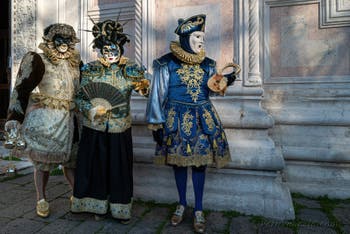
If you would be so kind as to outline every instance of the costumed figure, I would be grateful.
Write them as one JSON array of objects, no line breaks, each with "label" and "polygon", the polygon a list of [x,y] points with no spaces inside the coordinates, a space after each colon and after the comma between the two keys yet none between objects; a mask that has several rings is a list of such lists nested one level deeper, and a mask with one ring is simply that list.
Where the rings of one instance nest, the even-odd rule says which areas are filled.
[{"label": "costumed figure", "polygon": [[34,177],[37,196],[37,202],[36,211],[38,216],[46,218],[49,214],[49,204],[46,200],[45,192],[49,177],[50,171],[59,165],[63,165],[64,175],[73,189],[74,183],[74,174],[75,160],[72,148],[75,134],[74,129],[74,98],[76,90],[79,86],[79,81],[80,73],[79,69],[80,61],[80,54],[74,47],[79,41],[72,26],[65,24],[53,24],[44,29],[43,43],[38,46],[44,53],[29,52],[22,59],[14,88],[11,97],[5,129],[8,132],[5,146],[17,150],[25,148],[24,152],[16,152],[20,154],[28,155],[34,165]]},{"label": "costumed figure", "polygon": [[154,73],[147,108],[146,116],[154,139],[157,143],[154,163],[172,165],[174,172],[179,198],[179,203],[171,219],[171,225],[177,226],[182,220],[184,211],[187,204],[186,197],[187,167],[192,167],[192,178],[195,196],[194,219],[194,228],[196,232],[202,233],[205,229],[205,220],[202,207],[202,202],[205,179],[205,172],[207,165],[215,164],[219,168],[225,166],[231,159],[225,134],[217,112],[209,99],[209,94],[224,94],[227,86],[232,84],[240,67],[235,64],[231,64],[236,70],[227,75],[217,74],[215,61],[205,56],[204,43],[205,15],[196,15],[185,20],[179,19],[175,33],[179,35],[179,42],[171,41],[170,48],[171,52],[153,61],[153,69]]},{"label": "costumed figure", "polygon": [[123,26],[117,21],[108,20],[94,24],[92,31],[94,37],[93,46],[100,50],[102,57],[83,66],[81,70],[82,74],[81,87],[76,97],[76,103],[83,116],[83,128],[78,153],[75,184],[71,208],[71,212],[89,212],[98,215],[106,214],[109,209],[113,217],[117,219],[123,224],[127,224],[131,217],[133,190],[133,153],[131,127],[130,99],[133,90],[144,96],[148,96],[149,81],[144,78],[144,68],[140,67],[123,56],[124,50],[123,45],[130,40],[123,31]]}]

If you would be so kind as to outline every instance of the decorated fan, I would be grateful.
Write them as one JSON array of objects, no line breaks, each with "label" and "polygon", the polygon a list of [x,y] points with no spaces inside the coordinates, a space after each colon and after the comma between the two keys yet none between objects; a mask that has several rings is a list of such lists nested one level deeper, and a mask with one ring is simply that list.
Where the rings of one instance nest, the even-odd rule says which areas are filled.
[{"label": "decorated fan", "polygon": [[101,82],[91,82],[81,88],[83,95],[95,106],[99,105],[103,106],[108,110],[116,114],[120,111],[120,108],[124,107],[127,105],[127,101],[122,93],[117,89],[113,86],[107,83]]}]

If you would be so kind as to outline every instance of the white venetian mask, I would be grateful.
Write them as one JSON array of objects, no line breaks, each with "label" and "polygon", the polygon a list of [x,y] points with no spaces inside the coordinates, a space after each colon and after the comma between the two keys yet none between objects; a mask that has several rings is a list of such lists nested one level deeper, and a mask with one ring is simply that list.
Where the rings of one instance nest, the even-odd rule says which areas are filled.
[{"label": "white venetian mask", "polygon": [[198,54],[203,48],[204,50],[204,37],[205,33],[201,31],[196,31],[191,34],[189,39],[190,47],[194,53]]}]

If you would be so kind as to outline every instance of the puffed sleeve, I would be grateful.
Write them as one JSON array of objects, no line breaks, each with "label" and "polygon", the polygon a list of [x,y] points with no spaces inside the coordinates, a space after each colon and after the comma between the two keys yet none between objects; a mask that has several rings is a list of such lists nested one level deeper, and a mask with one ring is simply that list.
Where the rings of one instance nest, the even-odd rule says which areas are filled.
[{"label": "puffed sleeve", "polygon": [[88,113],[91,108],[93,107],[90,101],[90,100],[87,99],[86,95],[84,95],[82,87],[86,85],[91,82],[92,82],[93,74],[98,73],[96,74],[100,73],[97,70],[99,69],[94,69],[94,66],[90,64],[86,64],[81,67],[81,73],[80,77],[81,79],[80,83],[80,87],[77,92],[75,98],[75,103],[79,111],[86,117],[88,117]]},{"label": "puffed sleeve", "polygon": [[25,111],[27,107],[30,94],[34,89],[41,81],[45,72],[45,66],[40,55],[34,52],[28,52],[23,58],[21,62],[19,70],[17,74],[15,86],[11,95],[11,97],[8,111],[7,120],[16,120],[22,123],[25,115]]},{"label": "puffed sleeve", "polygon": [[169,81],[170,77],[169,70],[166,62],[162,62],[161,60],[154,60],[153,63],[153,78],[151,82],[151,89],[148,100],[146,112],[146,119],[149,124],[160,124],[165,123],[164,110],[164,106],[167,98]]},{"label": "puffed sleeve", "polygon": [[133,88],[136,91],[141,95],[147,97],[149,93],[149,84],[150,84],[149,80],[145,78],[145,70],[147,70],[143,67],[138,66],[137,64],[128,62],[124,68],[123,72],[125,77],[132,80]]}]

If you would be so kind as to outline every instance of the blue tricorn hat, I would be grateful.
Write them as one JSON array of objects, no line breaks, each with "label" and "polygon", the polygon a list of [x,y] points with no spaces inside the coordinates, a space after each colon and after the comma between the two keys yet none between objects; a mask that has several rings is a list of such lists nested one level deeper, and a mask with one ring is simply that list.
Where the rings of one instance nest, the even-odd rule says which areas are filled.
[{"label": "blue tricorn hat", "polygon": [[206,15],[202,14],[198,15],[196,15],[189,18],[185,20],[181,18],[178,21],[178,26],[174,32],[180,36],[183,36],[191,34],[191,33],[196,31],[200,31],[204,32],[205,30],[205,25]]}]

